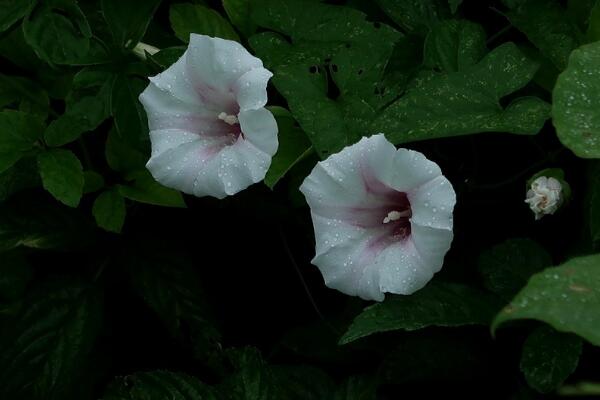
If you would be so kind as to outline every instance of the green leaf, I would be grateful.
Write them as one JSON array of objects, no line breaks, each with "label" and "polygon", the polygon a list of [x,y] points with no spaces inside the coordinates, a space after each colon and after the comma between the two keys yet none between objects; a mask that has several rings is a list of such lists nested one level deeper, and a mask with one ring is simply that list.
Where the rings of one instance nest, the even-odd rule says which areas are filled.
[{"label": "green leaf", "polygon": [[376,382],[372,377],[357,375],[355,376],[351,376],[344,381],[342,383],[338,388],[335,393],[333,400],[377,400],[376,392],[377,386]]},{"label": "green leaf", "polygon": [[247,347],[242,349],[232,349],[227,352],[228,357],[236,372],[221,384],[222,392],[229,394],[230,400],[265,400],[281,398],[279,390],[273,372],[265,362],[257,349],[251,347]]},{"label": "green leaf", "polygon": [[429,283],[426,287],[409,296],[393,295],[387,296],[385,301],[368,307],[356,318],[340,340],[340,344],[346,344],[375,333],[398,330],[412,331],[431,326],[458,326],[478,324],[489,324],[497,308],[494,302],[484,293],[470,287],[449,283]]},{"label": "green leaf", "polygon": [[230,20],[233,24],[244,36],[248,37],[256,31],[257,27],[251,18],[251,4],[252,0],[222,0],[223,6]]},{"label": "green leaf", "polygon": [[422,0],[418,1],[412,0],[376,0],[383,11],[402,28],[408,32],[424,35],[434,26],[439,22],[449,17],[448,1],[444,0]]},{"label": "green leaf", "polygon": [[47,92],[41,88],[39,84],[24,78],[0,74],[0,107],[4,107],[13,103],[18,102],[19,110],[25,112],[38,116],[42,119],[47,118],[49,107],[49,101]]},{"label": "green leaf", "polygon": [[304,132],[300,128],[296,126],[296,122],[291,114],[286,109],[279,107],[270,107],[270,110],[276,118],[279,131],[278,135],[279,145],[278,151],[273,158],[269,169],[265,177],[264,181],[267,186],[272,189],[281,178],[298,162],[312,152],[312,147]]},{"label": "green leaf", "polygon": [[153,371],[149,372],[143,372],[124,377],[118,378],[111,384],[102,398],[102,400],[163,400],[167,399],[174,400],[218,400],[217,394],[212,388],[193,377],[185,374],[166,371]]},{"label": "green leaf", "polygon": [[0,205],[0,251],[8,250],[20,246],[41,249],[52,249],[79,250],[88,246],[94,241],[93,233],[94,233],[93,225],[83,216],[79,210],[65,207],[54,201],[45,202],[38,196],[21,196],[17,195]]},{"label": "green leaf", "polygon": [[420,140],[485,132],[507,132],[519,134],[536,134],[549,116],[550,105],[535,97],[518,97],[504,108],[500,104],[501,99],[526,85],[533,77],[537,69],[537,64],[526,58],[513,43],[505,43],[492,51],[476,65],[458,72],[446,74],[438,74],[419,80],[407,91],[405,95],[385,109],[372,125],[371,132],[385,132],[387,137],[396,144]]},{"label": "green leaf", "polygon": [[63,149],[52,149],[39,154],[37,160],[43,187],[49,192],[58,200],[71,207],[77,207],[83,194],[84,177],[83,172],[83,168],[79,160],[71,151]]},{"label": "green leaf", "polygon": [[8,29],[16,22],[25,16],[30,9],[33,4],[34,4],[34,0],[4,0],[0,6],[0,33],[1,33]]},{"label": "green leaf", "polygon": [[[105,119],[110,115],[110,103],[113,89],[113,85],[117,76],[107,71],[95,71],[91,70],[92,66],[89,66],[87,72],[83,69],[72,78],[72,83],[68,93],[65,97],[68,109],[76,106],[78,102],[82,102],[88,97],[96,97],[103,105],[97,105],[97,113]],[[97,81],[94,79],[102,79]]]},{"label": "green leaf", "polygon": [[478,262],[479,271],[483,277],[485,287],[491,291],[496,293],[509,302],[519,290],[524,287],[531,275],[553,264],[550,256],[543,247],[534,241],[529,239],[511,239],[481,253]]},{"label": "green leaf", "polygon": [[26,42],[31,46],[39,58],[49,63],[64,64],[75,64],[84,59],[90,48],[90,39],[92,35],[87,19],[74,0],[44,0],[26,17],[23,24],[23,30]]},{"label": "green leaf", "polygon": [[144,170],[136,173],[133,182],[128,185],[119,185],[118,190],[123,197],[139,202],[161,206],[182,208],[186,207],[182,194],[175,190],[163,186],[155,180],[148,171]]},{"label": "green leaf", "polygon": [[[590,184],[590,191],[591,193],[590,198],[589,211],[590,231],[593,244],[594,243],[600,243],[600,177],[596,176],[592,178]],[[596,170],[600,170],[598,167]]]},{"label": "green leaf", "polygon": [[92,288],[61,281],[60,285],[40,289],[32,294],[21,310],[7,326],[0,338],[0,394],[1,398],[59,400],[70,398],[81,390],[80,379],[88,364],[88,358],[101,325],[101,306],[99,294]]},{"label": "green leaf", "polygon": [[600,41],[580,47],[571,53],[567,69],[560,74],[553,92],[553,104],[552,108],[553,122],[559,138],[564,145],[574,152],[577,156],[585,158],[600,158],[600,111],[597,106],[600,101]]},{"label": "green leaf", "polygon": [[41,186],[35,158],[31,157],[20,160],[11,167],[3,172],[0,173],[0,202],[7,200],[10,196],[19,191]]},{"label": "green leaf", "polygon": [[[292,43],[281,35],[270,32],[255,35],[249,40],[252,47],[270,70],[274,71],[273,83],[286,100],[293,115],[308,136],[319,156],[323,158],[356,141],[365,134],[376,111],[395,98],[399,92],[392,81],[384,95],[380,88],[384,79],[385,66],[396,44],[403,36],[388,26],[367,21],[365,14],[351,8],[294,0],[283,2],[272,0],[260,0],[253,4],[253,18],[258,25],[275,30],[291,37]],[[329,78],[337,87],[337,91],[328,90]]]},{"label": "green leaf", "polygon": [[566,66],[570,52],[579,45],[579,38],[581,34],[575,24],[565,17],[566,12],[559,2],[552,0],[503,0],[504,4],[510,9],[506,14],[512,25],[524,33],[532,43],[562,71]]},{"label": "green leaf", "polygon": [[600,3],[596,3],[591,10],[589,17],[589,23],[587,31],[586,36],[589,42],[594,42],[600,40]]},{"label": "green leaf", "polygon": [[596,0],[567,0],[566,5],[568,18],[575,22],[582,31],[586,29],[591,16],[590,15],[596,3]]},{"label": "green leaf", "polygon": [[459,7],[463,0],[448,0],[448,1],[452,14],[455,14],[458,8]]},{"label": "green leaf", "polygon": [[494,362],[490,362],[491,353],[489,347],[489,342],[481,340],[484,331],[469,329],[427,329],[427,330],[401,335],[394,339],[394,347],[391,351],[387,351],[381,368],[380,381],[385,384],[406,385],[424,382],[451,382],[458,387],[469,382],[480,381],[480,377],[484,377],[490,373],[490,367]]},{"label": "green leaf", "polygon": [[600,306],[600,254],[574,258],[557,267],[548,268],[543,271],[532,276],[526,286],[515,297],[496,317],[492,325],[493,331],[506,322],[521,319],[536,319],[547,323],[559,331],[575,333],[595,345],[600,345],[600,315],[597,311]]},{"label": "green leaf", "polygon": [[157,315],[173,337],[184,344],[188,344],[192,347],[195,356],[205,361],[220,349],[220,332],[213,326],[211,314],[204,295],[205,291],[201,283],[201,279],[190,260],[173,249],[168,249],[156,242],[149,247],[147,242],[129,251],[124,262],[128,271],[134,290]]},{"label": "green leaf", "polygon": [[583,344],[579,338],[571,334],[560,333],[547,326],[541,326],[530,334],[524,344],[520,362],[520,368],[530,386],[541,393],[548,393],[557,389],[576,369]]},{"label": "green leaf", "polygon": [[32,72],[36,72],[43,68],[47,68],[45,64],[42,60],[40,60],[34,51],[27,43],[25,39],[22,25],[14,27],[14,28],[0,35],[0,54],[2,54],[2,58],[7,60],[26,71]]},{"label": "green leaf", "polygon": [[175,46],[171,47],[162,49],[157,53],[153,55],[148,55],[148,58],[163,70],[167,68],[173,64],[182,56],[186,49],[185,47],[181,46]]},{"label": "green leaf", "polygon": [[313,400],[330,399],[335,387],[334,383],[328,375],[321,370],[313,367],[298,365],[291,366],[283,365],[281,366],[272,366],[271,369],[275,381],[280,390],[280,394],[278,398],[289,400]]},{"label": "green leaf", "polygon": [[66,112],[57,119],[52,121],[44,133],[44,139],[49,146],[57,147],[72,142],[85,132],[95,130],[108,116],[108,111],[105,106],[106,104],[104,99],[94,96],[87,96],[67,108]]},{"label": "green leaf", "polygon": [[138,42],[142,39],[153,16],[161,1],[162,0],[146,0],[141,2],[133,1],[111,0],[101,0],[101,9],[116,44],[121,47],[126,49],[130,49],[136,46]]},{"label": "green leaf", "polygon": [[6,301],[15,300],[22,296],[33,275],[33,271],[26,259],[22,251],[16,250],[13,250],[0,253],[0,300]]},{"label": "green leaf", "polygon": [[0,172],[4,171],[13,165],[34,147],[34,143],[39,139],[44,128],[40,120],[35,117],[24,112],[5,110],[0,113]]},{"label": "green leaf", "polygon": [[137,148],[141,147],[140,143],[149,141],[147,118],[142,106],[138,98],[147,85],[144,81],[138,78],[119,75],[116,79],[113,86],[110,103],[110,107],[116,130],[122,140]]},{"label": "green leaf", "polygon": [[99,227],[111,232],[119,233],[121,230],[125,221],[126,210],[125,206],[125,202],[122,196],[115,190],[107,190],[100,194],[96,199],[93,205],[92,212]]},{"label": "green leaf", "polygon": [[487,52],[486,45],[486,35],[484,29],[478,24],[467,21],[449,20],[442,22],[434,27],[427,36],[424,45],[424,63],[428,68],[435,69],[445,72],[454,72],[466,69],[478,63],[484,56]]},{"label": "green leaf", "polygon": [[105,155],[107,162],[111,169],[125,174],[140,170],[144,168],[148,157],[140,152],[124,141],[114,128],[109,131],[105,147]]},{"label": "green leaf", "polygon": [[216,11],[210,8],[200,5],[182,3],[184,4],[175,4],[171,5],[169,15],[171,26],[177,37],[185,43],[189,43],[190,33],[194,33],[238,41],[240,40],[236,32],[226,19],[225,19]]},{"label": "green leaf", "polygon": [[105,184],[103,176],[96,172],[92,170],[85,170],[84,173],[84,182],[83,193],[85,194],[95,192],[103,188]]}]

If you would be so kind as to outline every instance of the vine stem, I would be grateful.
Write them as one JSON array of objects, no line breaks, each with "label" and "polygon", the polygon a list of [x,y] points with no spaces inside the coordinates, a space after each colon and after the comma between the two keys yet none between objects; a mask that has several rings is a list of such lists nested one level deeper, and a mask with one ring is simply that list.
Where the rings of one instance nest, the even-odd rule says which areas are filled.
[{"label": "vine stem", "polygon": [[294,256],[290,248],[286,237],[282,227],[279,225],[279,232],[283,245],[285,251],[289,259],[297,274],[305,292],[312,306],[316,313],[323,322],[337,335],[341,334],[328,320],[321,311],[316,302],[304,277]]},{"label": "vine stem", "polygon": [[527,167],[523,170],[513,175],[512,177],[496,183],[490,184],[480,185],[472,184],[468,186],[473,189],[488,190],[493,190],[498,188],[504,186],[511,184],[522,178],[536,169],[543,167],[547,162],[555,159],[564,149],[559,149],[549,154],[541,160]]}]

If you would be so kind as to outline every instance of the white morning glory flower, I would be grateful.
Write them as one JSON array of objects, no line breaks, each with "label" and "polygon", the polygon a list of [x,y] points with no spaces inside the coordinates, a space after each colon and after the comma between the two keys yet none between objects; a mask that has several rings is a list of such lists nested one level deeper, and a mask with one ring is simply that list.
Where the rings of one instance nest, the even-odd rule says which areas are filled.
[{"label": "white morning glory flower", "polygon": [[267,101],[266,85],[273,73],[264,68],[261,60],[253,56],[238,42],[191,33],[189,46],[180,59],[162,73],[150,78],[150,84],[139,97],[148,115],[152,153],[147,167],[157,181],[168,187],[198,196],[211,196],[219,198],[234,194],[263,179],[277,149],[277,125],[271,112],[264,108]]},{"label": "white morning glory flower", "polygon": [[382,301],[385,293],[410,294],[423,287],[442,266],[444,257],[453,239],[453,223],[452,214],[456,199],[452,185],[442,174],[439,166],[418,152],[405,149],[397,149],[380,134],[366,138],[317,164],[300,187],[311,209],[316,241],[316,255],[312,261],[320,270],[327,285],[346,294],[359,296],[364,299]]},{"label": "white morning glory flower", "polygon": [[531,183],[531,188],[527,191],[525,203],[529,204],[530,208],[534,213],[536,221],[545,215],[552,214],[558,209],[562,201],[562,186],[559,180],[551,177],[540,176]]}]

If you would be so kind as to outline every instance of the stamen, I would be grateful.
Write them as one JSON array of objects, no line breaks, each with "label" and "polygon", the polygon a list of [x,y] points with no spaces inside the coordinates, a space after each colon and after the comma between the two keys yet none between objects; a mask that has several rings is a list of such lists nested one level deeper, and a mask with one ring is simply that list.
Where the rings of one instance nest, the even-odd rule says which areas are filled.
[{"label": "stamen", "polygon": [[403,217],[409,217],[411,216],[411,212],[410,210],[398,211],[394,210],[389,212],[385,218],[383,219],[383,223],[386,224],[391,222],[396,221]]},{"label": "stamen", "polygon": [[239,123],[238,119],[235,115],[231,115],[224,112],[222,112],[218,115],[218,119],[222,120],[226,123],[230,125],[234,125]]}]

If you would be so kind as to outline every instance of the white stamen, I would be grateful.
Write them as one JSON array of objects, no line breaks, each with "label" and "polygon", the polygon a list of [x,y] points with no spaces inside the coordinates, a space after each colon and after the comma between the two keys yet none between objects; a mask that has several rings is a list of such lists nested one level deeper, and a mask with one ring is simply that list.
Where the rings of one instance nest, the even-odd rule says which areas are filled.
[{"label": "white stamen", "polygon": [[230,125],[233,125],[239,123],[238,119],[235,115],[231,115],[224,112],[222,112],[218,115],[218,119],[222,120],[226,123]]},{"label": "white stamen", "polygon": [[401,212],[399,211],[394,210],[389,212],[385,218],[383,219],[383,223],[386,224],[393,221],[396,221],[403,217],[407,217],[410,216],[410,212],[411,211],[407,210]]}]

